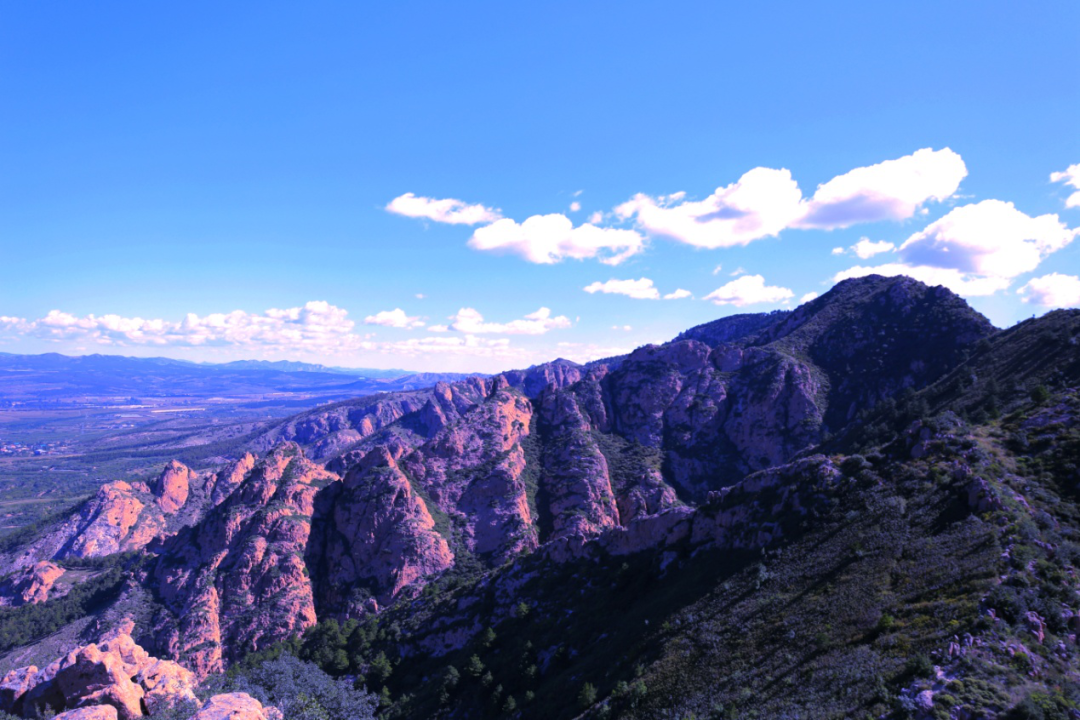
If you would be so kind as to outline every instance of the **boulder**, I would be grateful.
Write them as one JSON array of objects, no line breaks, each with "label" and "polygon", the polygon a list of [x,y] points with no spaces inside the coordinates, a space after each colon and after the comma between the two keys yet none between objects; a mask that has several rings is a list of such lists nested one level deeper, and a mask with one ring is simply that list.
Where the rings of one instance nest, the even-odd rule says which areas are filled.
[{"label": "boulder", "polygon": [[67,711],[55,716],[54,720],[118,720],[118,715],[117,711],[114,707],[107,705],[98,705],[79,708],[73,710]]},{"label": "boulder", "polygon": [[205,705],[191,720],[282,720],[282,714],[273,706],[265,707],[256,699],[245,693],[231,693],[212,697]]},{"label": "boulder", "polygon": [[0,682],[0,712],[15,713],[17,708],[21,706],[20,700],[35,683],[35,679],[39,669],[35,666],[29,666],[9,671]]}]

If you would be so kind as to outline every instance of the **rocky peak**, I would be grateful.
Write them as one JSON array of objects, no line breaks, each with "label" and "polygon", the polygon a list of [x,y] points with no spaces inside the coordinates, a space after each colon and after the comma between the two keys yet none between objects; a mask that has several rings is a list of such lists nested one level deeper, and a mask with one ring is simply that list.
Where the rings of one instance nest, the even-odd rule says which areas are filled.
[{"label": "rocky peak", "polygon": [[[184,529],[166,543],[153,571],[157,593],[174,616],[164,619],[158,630],[159,641],[172,657],[184,659],[199,677],[223,669],[226,660],[247,650],[263,647],[302,631],[316,622],[310,580],[304,557],[310,533],[316,495],[337,477],[308,461],[295,443],[284,443],[255,465],[246,475],[234,492],[197,524]],[[252,615],[253,607],[264,611]]]},{"label": "rocky peak", "polygon": [[167,514],[175,513],[186,503],[189,494],[191,481],[195,478],[195,473],[178,461],[173,460],[165,468],[153,487],[153,492],[162,511]]}]

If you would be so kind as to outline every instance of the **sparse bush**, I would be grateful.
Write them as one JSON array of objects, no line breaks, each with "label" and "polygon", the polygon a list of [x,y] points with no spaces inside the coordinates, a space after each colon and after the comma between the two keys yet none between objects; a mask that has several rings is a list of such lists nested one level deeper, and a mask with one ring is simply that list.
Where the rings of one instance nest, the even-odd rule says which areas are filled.
[{"label": "sparse bush", "polygon": [[318,668],[314,663],[303,661],[291,655],[284,655],[277,659],[265,662],[234,679],[229,691],[246,692],[262,702],[277,707],[290,720],[366,720],[374,718],[377,704],[376,696],[366,691],[355,689],[353,682],[345,679],[335,679]]}]

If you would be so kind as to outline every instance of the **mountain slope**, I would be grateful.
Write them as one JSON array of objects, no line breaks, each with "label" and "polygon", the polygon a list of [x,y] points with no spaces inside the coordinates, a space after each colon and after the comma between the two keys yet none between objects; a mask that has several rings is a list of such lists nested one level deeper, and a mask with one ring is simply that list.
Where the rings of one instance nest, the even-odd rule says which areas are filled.
[{"label": "mountain slope", "polygon": [[[246,446],[263,459],[187,495],[206,499],[169,526],[130,569],[124,597],[151,596],[143,614],[155,653],[187,662],[199,677],[289,651],[382,692],[385,717],[507,718],[800,717],[1067,718],[1080,709],[1080,550],[1080,410],[1079,313],[1054,313],[1000,333],[952,293],[901,277],[849,280],[795,311],[725,319],[689,330],[674,341],[582,367],[563,360],[527,369],[335,403],[275,423]],[[156,506],[186,507],[180,488],[161,480]],[[1,612],[28,614],[65,597]],[[23,550],[27,564],[52,550]]]}]

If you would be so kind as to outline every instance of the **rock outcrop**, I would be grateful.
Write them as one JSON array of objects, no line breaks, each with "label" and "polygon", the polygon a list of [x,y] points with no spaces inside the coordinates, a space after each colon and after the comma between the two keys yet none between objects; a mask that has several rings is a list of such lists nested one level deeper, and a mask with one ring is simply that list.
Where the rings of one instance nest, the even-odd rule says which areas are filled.
[{"label": "rock outcrop", "polygon": [[245,693],[233,693],[213,696],[191,720],[283,720],[280,712],[275,707],[265,707],[257,700]]},{"label": "rock outcrop", "polygon": [[425,501],[417,493],[389,452],[376,450],[370,453],[348,473],[342,483],[336,483],[319,498],[314,540],[308,552],[309,562],[314,570],[321,607],[330,614],[359,615],[370,607],[368,601],[372,598],[379,604],[386,604],[403,592],[420,589],[423,580],[448,568],[454,559],[446,540],[435,530],[435,523]]},{"label": "rock outcrop", "polygon": [[165,514],[172,514],[179,510],[187,501],[189,495],[191,482],[197,476],[188,467],[174,460],[168,464],[158,479],[153,489],[158,504]]},{"label": "rock outcrop", "polygon": [[165,543],[153,573],[157,594],[175,616],[160,629],[161,642],[171,656],[181,659],[200,676],[223,669],[225,660],[274,643],[312,626],[316,620],[310,580],[304,557],[308,542],[316,494],[337,477],[310,463],[296,444],[288,443],[277,448],[251,469],[233,492],[198,524],[185,529]]},{"label": "rock outcrop", "polygon": [[17,714],[36,715],[50,710],[54,712],[75,711],[69,717],[105,717],[127,720],[141,717],[180,702],[195,702],[195,675],[175,662],[153,658],[133,641],[129,634],[133,626],[129,624],[108,634],[98,643],[78,648],[41,670],[33,666],[11,671],[0,686],[0,710]]},{"label": "rock outcrop", "polygon": [[181,527],[198,519],[209,505],[214,483],[221,476],[200,476],[179,462],[171,461],[152,485],[117,481],[104,484],[69,517],[15,554],[0,558],[14,569],[28,568],[40,561],[70,558],[99,558],[118,553],[142,550],[156,540],[162,540]]},{"label": "rock outcrop", "polygon": [[57,580],[64,574],[65,570],[54,563],[47,561],[41,561],[31,566],[25,567],[0,583],[0,606],[18,607],[22,605],[39,603],[48,600]]}]

